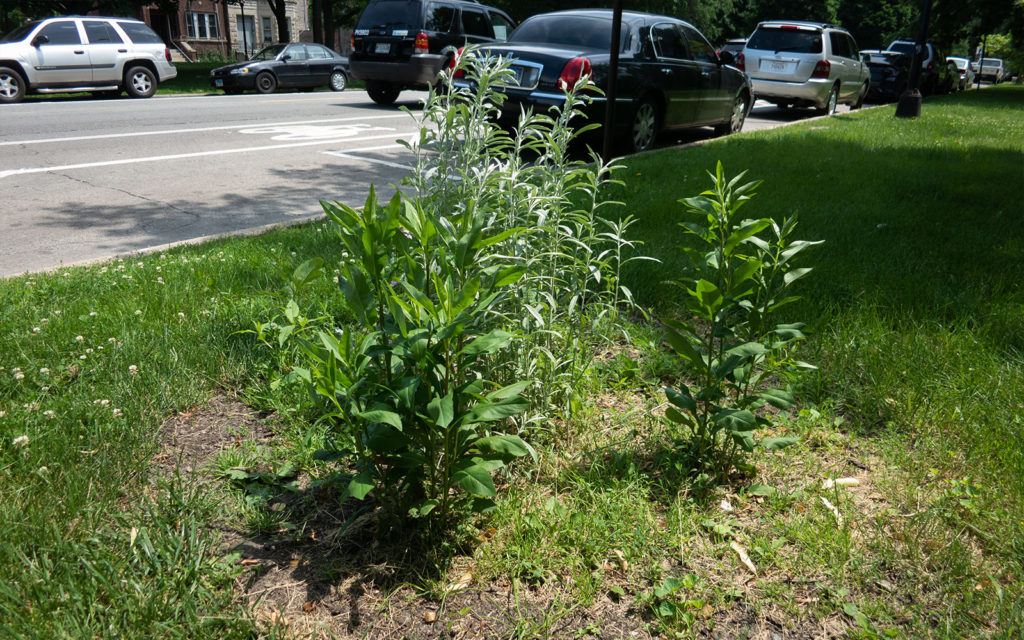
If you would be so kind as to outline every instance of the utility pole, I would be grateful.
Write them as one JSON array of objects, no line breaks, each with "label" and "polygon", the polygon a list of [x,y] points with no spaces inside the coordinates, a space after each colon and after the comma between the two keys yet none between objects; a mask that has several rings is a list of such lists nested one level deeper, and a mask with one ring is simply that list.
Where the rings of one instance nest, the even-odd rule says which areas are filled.
[{"label": "utility pole", "polygon": [[615,0],[613,8],[613,17],[608,74],[603,142],[602,158],[605,165],[611,161],[614,136],[614,117],[617,94],[617,80],[620,48],[622,13],[622,0]]},{"label": "utility pole", "polygon": [[[932,0],[922,0],[921,16],[919,24],[919,30],[912,62],[911,74],[907,90],[900,96],[895,114],[896,118],[915,118],[920,116],[922,98],[919,88],[923,55],[927,49],[928,29],[932,4]],[[935,61],[936,64],[946,64],[942,61]]]}]

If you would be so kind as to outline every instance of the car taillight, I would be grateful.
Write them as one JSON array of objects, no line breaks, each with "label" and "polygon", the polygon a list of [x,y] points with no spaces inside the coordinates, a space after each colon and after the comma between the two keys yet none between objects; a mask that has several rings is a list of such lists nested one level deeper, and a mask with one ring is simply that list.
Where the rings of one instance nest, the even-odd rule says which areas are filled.
[{"label": "car taillight", "polygon": [[171,53],[169,49],[170,48],[165,47],[165,58],[168,63],[172,62]]},{"label": "car taillight", "polygon": [[563,90],[568,90],[575,86],[582,77],[591,75],[592,69],[592,65],[588,58],[582,57],[578,57],[569,61],[563,68],[558,81],[558,87]]},{"label": "car taillight", "polygon": [[927,63],[926,70],[927,72],[931,72],[933,69],[934,65],[934,61]]},{"label": "car taillight", "polygon": [[351,35],[350,33],[350,50],[353,51],[355,50],[355,37],[353,32]]},{"label": "car taillight", "polygon": [[456,68],[458,62],[461,58],[464,51],[464,47],[462,47],[457,50],[456,55],[449,58],[448,68],[454,78],[462,78],[465,74],[464,68]]},{"label": "car taillight", "polygon": [[737,54],[735,58],[735,62],[734,66],[741,71],[745,71],[745,57],[742,52]]},{"label": "car taillight", "polygon": [[414,53],[427,53],[429,50],[429,42],[427,34],[423,32],[419,32],[415,38],[415,42]]},{"label": "car taillight", "polygon": [[830,74],[830,62],[826,60],[819,60],[816,64],[811,76],[813,78],[824,79],[828,79]]}]

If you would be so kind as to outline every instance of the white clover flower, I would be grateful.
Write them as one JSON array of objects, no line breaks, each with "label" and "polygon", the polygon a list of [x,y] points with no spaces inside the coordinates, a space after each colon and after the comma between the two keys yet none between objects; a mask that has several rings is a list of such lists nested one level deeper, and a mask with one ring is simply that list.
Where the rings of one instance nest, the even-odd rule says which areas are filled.
[{"label": "white clover flower", "polygon": [[55,412],[52,410],[47,410],[43,412],[43,414],[46,418],[51,419],[55,416]]},{"label": "white clover flower", "polygon": [[108,269],[108,267],[102,267],[100,271],[100,274],[104,274],[107,273]]},{"label": "white clover flower", "polygon": [[114,418],[121,417],[123,414],[122,410],[118,409],[119,408],[114,408],[112,411],[112,415]]},{"label": "white clover flower", "polygon": [[184,319],[186,316],[184,312],[178,312],[177,316],[181,319]]},{"label": "white clover flower", "polygon": [[157,272],[161,272],[162,271],[162,267],[158,265],[155,269]]},{"label": "white clover flower", "polygon": [[41,332],[41,329],[38,327],[33,327],[32,332],[37,334]]},{"label": "white clover flower", "polygon": [[165,284],[163,279],[161,278],[163,277],[158,277],[156,281],[159,284]]},{"label": "white clover flower", "polygon": [[111,337],[106,341],[109,343],[114,343],[116,342],[116,338],[112,337]]},{"label": "white clover flower", "polygon": [[48,392],[50,388],[49,386],[44,386],[40,388],[40,391],[43,393]]},{"label": "white clover flower", "polygon": [[0,418],[4,418],[6,415],[6,411],[0,410]]},{"label": "white clover flower", "polygon": [[48,467],[44,466],[42,466],[38,469],[38,473],[43,474],[47,473],[48,471]]},{"label": "white clover flower", "polygon": [[68,277],[71,275],[67,272],[63,272],[62,275],[62,277]]},{"label": "white clover flower", "polygon": [[129,366],[128,370],[130,374],[131,375],[135,375],[138,373],[138,369],[137,365],[133,365],[135,364]]},{"label": "white clover flower", "polygon": [[43,325],[48,325],[49,321],[49,319],[48,318],[44,318],[40,320],[40,323]]},{"label": "white clover flower", "polygon": [[142,262],[137,262],[137,266],[140,267],[144,267],[144,263]]},{"label": "white clover flower", "polygon": [[87,358],[87,356],[83,354],[84,355],[79,356],[79,359],[82,360],[86,360]]},{"label": "white clover flower", "polygon": [[30,403],[23,404],[23,408],[27,411],[35,411],[39,409],[39,402],[34,402]]},{"label": "white clover flower", "polygon": [[39,370],[40,375],[47,376],[50,372],[49,368],[45,367],[41,367]]},{"label": "white clover flower", "polygon": [[54,310],[52,315],[59,316],[62,314],[61,310]]},{"label": "white clover flower", "polygon": [[97,312],[93,311],[89,313],[90,318],[91,317],[95,317],[99,314]]},{"label": "white clover flower", "polygon": [[21,380],[25,378],[25,374],[20,371],[14,372],[14,376],[16,380]]},{"label": "white clover flower", "polygon": [[143,312],[140,310],[136,310],[134,313],[134,315],[139,316],[137,315],[142,315]]},{"label": "white clover flower", "polygon": [[26,435],[22,435],[13,439],[12,444],[14,446],[21,447],[26,446],[29,442],[29,437]]},{"label": "white clover flower", "polygon": [[87,348],[86,350],[86,354],[90,354],[93,353],[94,350],[91,348]]},{"label": "white clover flower", "polygon": [[297,253],[293,251],[292,253],[291,251],[291,256],[293,257],[297,257]]},{"label": "white clover flower", "polygon": [[97,350],[104,350],[104,347],[101,345],[96,346]]},{"label": "white clover flower", "polygon": [[79,335],[75,337],[75,341],[80,343],[84,341],[84,337],[81,335]]}]

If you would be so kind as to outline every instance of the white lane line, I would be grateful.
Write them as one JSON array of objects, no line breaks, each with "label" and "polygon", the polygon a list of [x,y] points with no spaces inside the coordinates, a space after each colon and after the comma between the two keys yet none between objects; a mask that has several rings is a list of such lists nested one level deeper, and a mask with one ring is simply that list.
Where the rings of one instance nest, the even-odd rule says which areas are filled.
[{"label": "white lane line", "polygon": [[408,113],[394,114],[298,121],[258,124],[251,123],[239,125],[229,125],[210,127],[152,131],[118,133],[43,139],[0,142],[0,146],[39,144],[132,137],[160,135],[167,135],[225,130],[245,129],[255,127],[274,127],[358,121],[400,118],[409,118]]},{"label": "white lane line", "polygon": [[356,155],[352,151],[365,152],[398,148],[404,148],[404,146],[399,144],[395,144],[347,151],[325,151],[324,154],[342,158],[379,164],[389,167],[412,171],[414,167],[393,162]]},{"label": "white lane line", "polygon": [[[168,155],[104,161],[54,166],[17,169],[0,171],[0,179],[11,176],[69,170],[172,160],[221,155],[253,152],[333,144],[340,142],[359,142],[380,139],[393,139],[404,134],[400,132],[384,135],[363,137],[355,140],[346,139],[320,140],[309,142],[250,147]],[[409,131],[407,135],[414,135],[419,131]],[[352,149],[357,153],[365,149]]]}]

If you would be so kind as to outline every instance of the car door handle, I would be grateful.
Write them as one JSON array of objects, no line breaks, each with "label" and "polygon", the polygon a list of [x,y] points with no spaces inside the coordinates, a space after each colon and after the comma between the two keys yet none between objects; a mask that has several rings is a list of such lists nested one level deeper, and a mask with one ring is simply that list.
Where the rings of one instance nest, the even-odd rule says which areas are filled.
[{"label": "car door handle", "polygon": [[660,68],[661,72],[666,75],[671,75],[673,72],[671,68]]},{"label": "car door handle", "polygon": [[121,53],[127,53],[127,49],[118,49],[118,52]]},{"label": "car door handle", "polygon": [[82,55],[85,53],[84,50],[76,50],[73,52],[77,55]]}]

